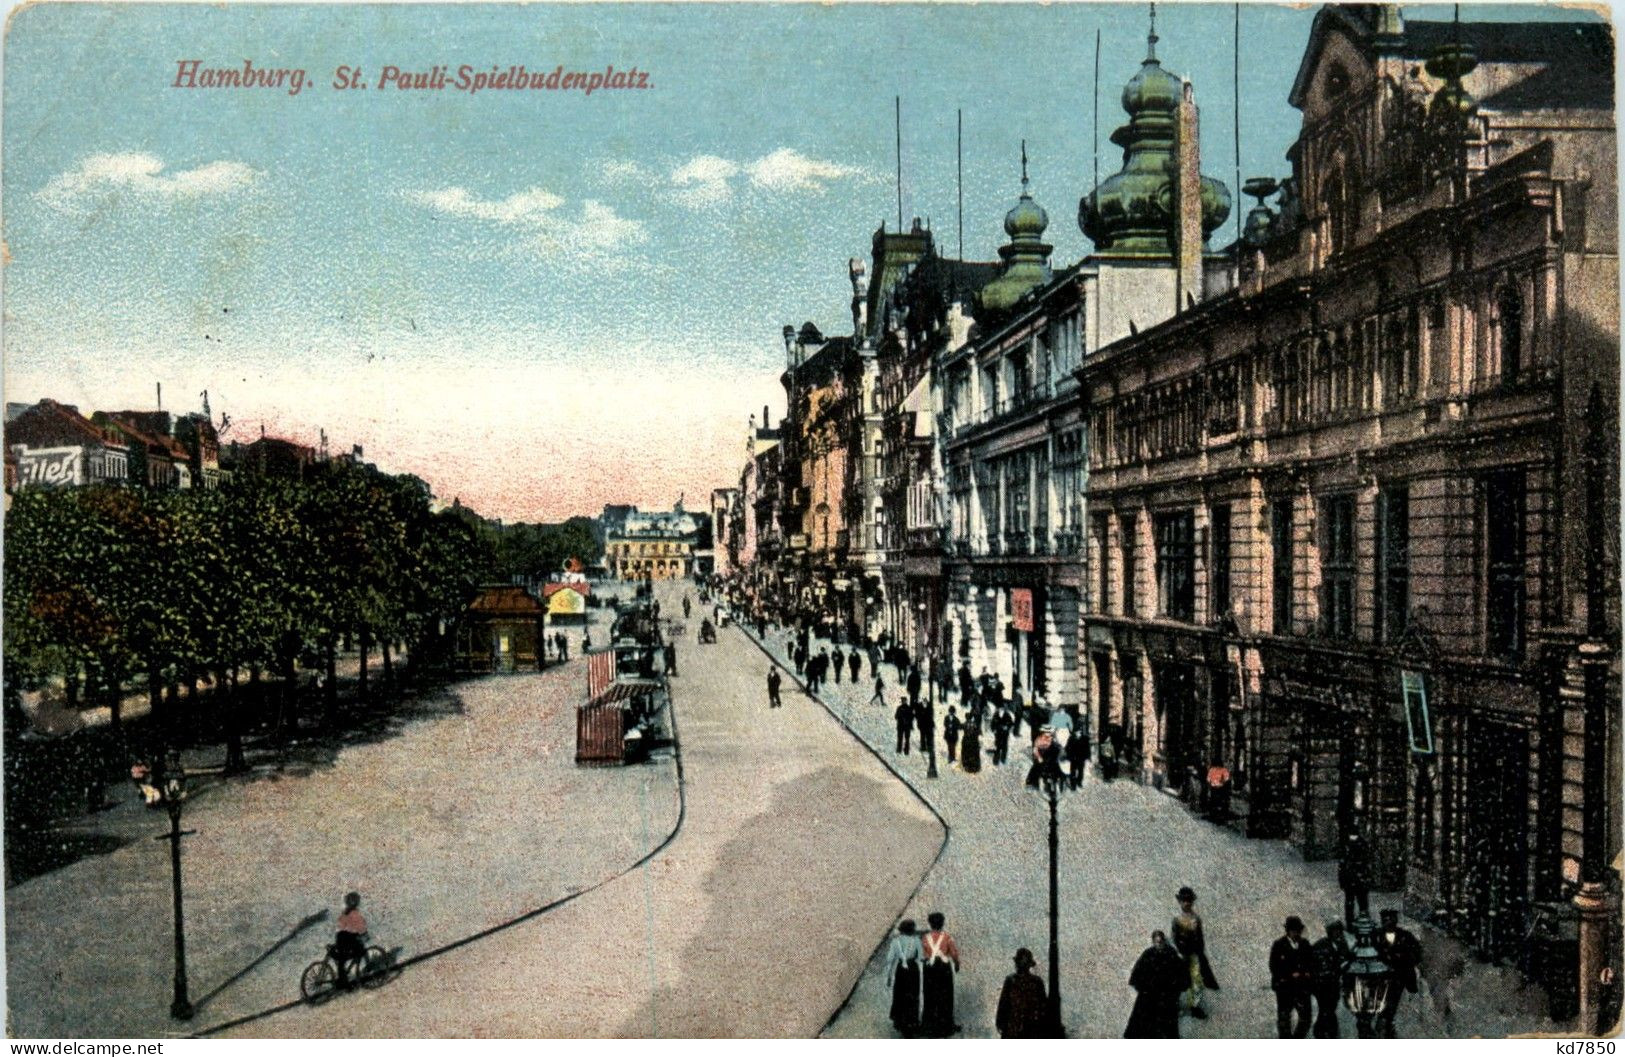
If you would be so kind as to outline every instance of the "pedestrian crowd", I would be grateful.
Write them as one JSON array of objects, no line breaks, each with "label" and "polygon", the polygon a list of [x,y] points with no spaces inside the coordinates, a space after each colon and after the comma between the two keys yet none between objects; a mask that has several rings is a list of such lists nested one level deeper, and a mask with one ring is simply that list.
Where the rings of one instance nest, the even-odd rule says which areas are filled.
[{"label": "pedestrian crowd", "polygon": [[[1072,708],[1049,709],[1040,693],[1006,692],[1001,677],[985,668],[974,677],[966,660],[954,671],[945,660],[929,659],[925,668],[889,638],[857,640],[854,628],[846,635],[827,618],[788,628],[787,654],[808,693],[816,695],[831,677],[858,685],[866,659],[874,680],[868,705],[885,708],[889,703],[881,663],[893,663],[903,686],[893,711],[897,754],[930,753],[938,746],[934,699],[946,704],[941,745],[946,765],[972,775],[983,770],[983,730],[992,735],[988,763],[996,768],[1008,763],[1010,737],[1027,735],[1031,759],[1026,784],[1036,785],[1049,767],[1075,790],[1083,781],[1092,755],[1088,727]],[[1372,931],[1359,937],[1386,966],[1376,1011],[1355,1016],[1359,1035],[1394,1038],[1394,1020],[1405,994],[1416,994],[1423,948],[1415,935],[1399,925],[1397,910],[1384,909],[1378,928],[1368,921],[1370,855],[1357,834],[1349,839],[1338,878],[1345,895],[1345,921],[1327,921],[1323,938],[1309,942],[1302,919],[1290,915],[1268,953],[1269,984],[1276,997],[1276,1031],[1279,1038],[1340,1038],[1340,1009],[1355,983],[1350,974],[1357,946],[1347,935],[1357,921]],[[1187,886],[1176,892],[1177,911],[1168,930],[1156,929],[1127,978],[1135,997],[1123,1035],[1127,1038],[1179,1038],[1181,1017],[1207,1020],[1210,993],[1219,991],[1193,889]],[[954,977],[961,969],[960,950],[944,928],[944,914],[932,912],[923,935],[912,920],[900,921],[887,949],[885,968],[892,1024],[903,1037],[945,1038],[962,1030],[954,1018]],[[1060,1022],[1030,949],[1022,947],[1000,991],[994,1025],[1002,1038],[1054,1038]],[[767,674],[768,707],[782,707],[781,678],[776,663]],[[1205,777],[1216,803],[1228,796],[1229,774],[1211,772]],[[1101,745],[1101,779],[1115,778],[1116,753],[1108,740]],[[753,622],[763,640],[773,621],[757,610]],[[829,640],[814,653],[814,635]]]}]

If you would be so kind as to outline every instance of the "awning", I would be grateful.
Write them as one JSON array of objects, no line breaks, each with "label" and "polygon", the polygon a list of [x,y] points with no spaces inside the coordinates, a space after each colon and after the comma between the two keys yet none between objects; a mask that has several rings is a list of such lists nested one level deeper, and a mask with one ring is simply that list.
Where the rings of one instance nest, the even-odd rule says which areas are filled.
[{"label": "awning", "polygon": [[929,386],[930,374],[924,374],[902,403],[901,410],[915,414],[913,425],[913,437],[918,438],[928,438],[933,435],[932,426]]},{"label": "awning", "polygon": [[651,688],[646,684],[616,682],[589,702],[587,707],[596,707],[636,699]]}]

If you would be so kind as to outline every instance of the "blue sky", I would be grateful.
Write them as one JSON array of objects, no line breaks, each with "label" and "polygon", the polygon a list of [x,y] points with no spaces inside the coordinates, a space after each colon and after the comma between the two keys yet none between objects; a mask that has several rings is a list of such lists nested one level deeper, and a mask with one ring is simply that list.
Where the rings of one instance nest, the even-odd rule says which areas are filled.
[{"label": "blue sky", "polygon": [[[692,498],[737,477],[747,416],[767,402],[782,413],[780,325],[810,318],[832,332],[847,323],[846,258],[864,255],[882,217],[895,224],[893,95],[902,95],[904,214],[929,218],[947,252],[955,250],[954,118],[965,110],[965,256],[992,259],[1019,183],[1019,141],[1028,140],[1035,196],[1049,211],[1058,265],[1089,252],[1074,217],[1093,180],[1093,40],[1100,29],[1100,173],[1108,176],[1121,159],[1106,137],[1124,119],[1117,96],[1145,53],[1146,9],[1142,4],[974,5],[308,6],[39,4],[14,15],[5,44],[6,399],[53,397],[90,409],[152,405],[160,381],[168,408],[193,408],[201,391],[234,420],[228,440],[269,431],[313,440],[318,430],[495,517],[552,519],[620,500],[663,506],[683,490]],[[1298,116],[1285,102],[1315,9],[1251,5],[1242,7],[1242,175],[1283,175]],[[1231,5],[1163,5],[1158,8],[1159,59],[1196,84],[1205,172],[1234,184]],[[348,64],[372,85],[388,63],[409,71],[460,66],[646,70],[649,89],[594,92],[333,90],[334,70]],[[180,61],[307,70],[302,92],[172,88]],[[1446,8],[1406,8],[1409,16],[1449,18]]]}]

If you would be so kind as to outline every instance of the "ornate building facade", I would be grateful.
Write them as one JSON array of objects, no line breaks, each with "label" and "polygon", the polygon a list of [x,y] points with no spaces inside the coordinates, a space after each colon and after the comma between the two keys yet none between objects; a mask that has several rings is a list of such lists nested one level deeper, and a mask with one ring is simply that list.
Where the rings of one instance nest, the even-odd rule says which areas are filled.
[{"label": "ornate building facade", "polygon": [[[1089,425],[1090,589],[1083,620],[1091,708],[1099,731],[1147,776],[1200,801],[1210,767],[1232,776],[1234,806],[1249,834],[1287,838],[1309,858],[1341,857],[1356,834],[1374,851],[1376,888],[1403,888],[1409,910],[1457,932],[1486,957],[1520,957],[1535,920],[1565,920],[1578,891],[1593,917],[1617,880],[1618,818],[1607,815],[1619,789],[1618,687],[1618,292],[1611,42],[1605,25],[1405,23],[1396,7],[1324,8],[1319,15],[1290,100],[1304,116],[1278,210],[1254,209],[1239,256],[1240,287],[1087,358],[1077,374]],[[1598,975],[1569,961],[1549,984],[1561,994]],[[1276,186],[1262,179],[1247,185],[1262,201]]]}]

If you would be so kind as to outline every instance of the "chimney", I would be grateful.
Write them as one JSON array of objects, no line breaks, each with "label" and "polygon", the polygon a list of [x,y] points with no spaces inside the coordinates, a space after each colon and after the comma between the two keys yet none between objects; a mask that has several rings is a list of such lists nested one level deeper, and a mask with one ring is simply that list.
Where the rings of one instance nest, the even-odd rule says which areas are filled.
[{"label": "chimney", "polygon": [[768,405],[764,405],[762,418],[761,420],[763,429],[769,428],[769,419],[768,414],[769,410]]},{"label": "chimney", "polygon": [[1178,282],[1174,310],[1176,314],[1192,299],[1200,299],[1202,295],[1202,230],[1201,185],[1198,134],[1198,109],[1194,101],[1193,86],[1187,81],[1184,85],[1177,113],[1176,138],[1176,178],[1175,193],[1177,213],[1176,252]]},{"label": "chimney", "polygon": [[161,382],[156,382],[156,401],[158,410],[162,410],[162,393]]}]

